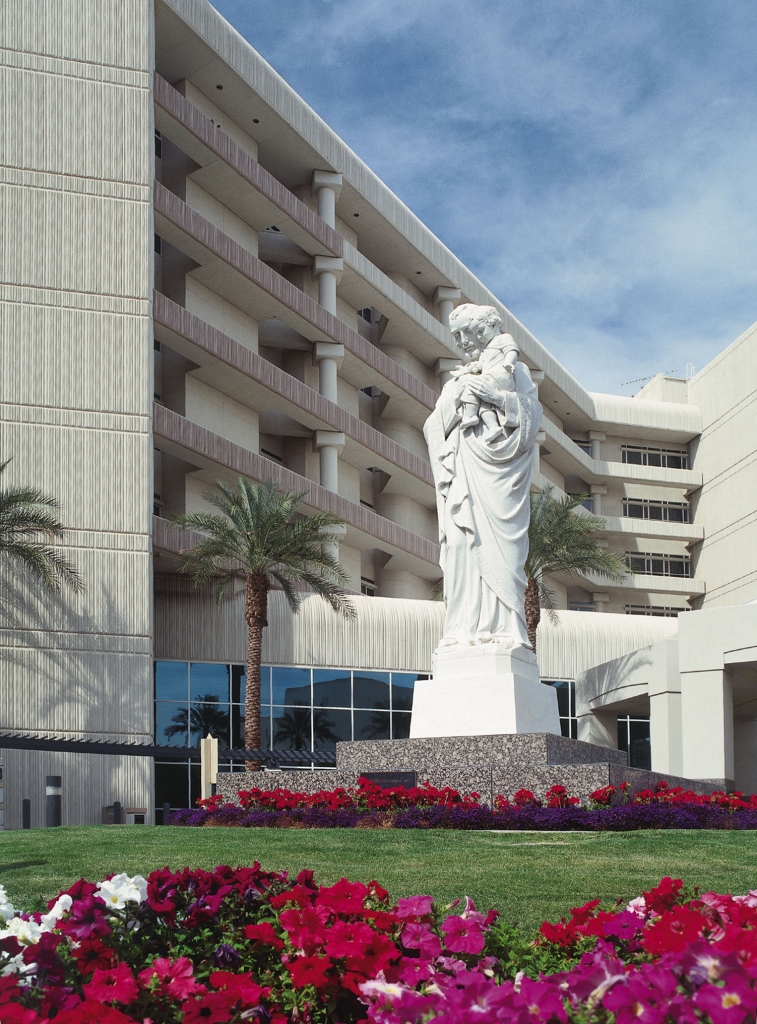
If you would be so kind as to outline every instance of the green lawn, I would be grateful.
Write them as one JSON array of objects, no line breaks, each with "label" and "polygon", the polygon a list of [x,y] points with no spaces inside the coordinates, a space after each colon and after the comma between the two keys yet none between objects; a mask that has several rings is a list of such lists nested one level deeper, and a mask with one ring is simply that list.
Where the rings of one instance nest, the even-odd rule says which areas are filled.
[{"label": "green lawn", "polygon": [[757,832],[656,831],[621,833],[501,833],[444,831],[298,830],[101,826],[0,832],[0,878],[16,907],[23,908],[34,896],[49,898],[81,876],[97,881],[109,872],[147,873],[156,867],[211,867],[222,862],[237,866],[258,859],[265,868],[295,872],[304,867],[314,868],[318,880],[328,884],[343,876],[366,881],[376,877],[395,896],[431,892],[441,904],[469,894],[481,908],[495,907],[530,928],[546,918],[557,918],[571,907],[597,896],[608,902],[630,898],[668,874],[702,888],[735,893],[757,888]]}]

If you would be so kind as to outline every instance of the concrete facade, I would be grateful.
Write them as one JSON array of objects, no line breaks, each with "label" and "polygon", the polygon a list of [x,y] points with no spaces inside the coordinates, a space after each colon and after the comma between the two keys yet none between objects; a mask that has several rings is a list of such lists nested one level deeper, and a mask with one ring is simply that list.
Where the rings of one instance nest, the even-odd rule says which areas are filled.
[{"label": "concrete facade", "polygon": [[[61,499],[70,549],[87,583],[86,595],[59,600],[21,586],[5,599],[0,634],[0,726],[8,732],[143,741],[154,735],[152,659],[244,661],[244,622],[235,606],[219,608],[176,575],[177,552],[186,542],[165,521],[165,512],[201,509],[204,490],[218,479],[278,480],[287,489],[305,492],[307,509],[335,511],[347,524],[339,554],[354,592],[381,603],[360,613],[361,633],[348,626],[321,636],[306,632],[326,613],[314,609],[293,622],[273,601],[280,630],[269,629],[264,657],[271,664],[320,665],[427,671],[440,609],[428,600],[439,577],[435,496],[422,427],[457,356],[447,325],[451,305],[463,301],[496,305],[533,373],[545,412],[534,482],[559,494],[584,492],[606,521],[605,544],[634,558],[639,572],[616,586],[595,578],[554,580],[562,627],[542,626],[541,675],[565,679],[674,634],[677,611],[757,599],[757,546],[754,378],[757,346],[750,331],[690,382],[657,377],[635,398],[588,393],[225,21],[206,0],[27,0],[2,18],[3,93],[19,114],[5,120],[1,188],[6,225],[0,298],[0,453],[12,457],[9,480],[28,482]],[[152,807],[149,759],[5,752],[9,826],[19,824],[22,792],[9,781],[67,772],[66,822],[99,821],[102,805],[113,802]],[[660,693],[671,736],[678,730],[674,698]],[[601,708],[581,727],[602,734]],[[673,738],[664,772],[679,772]]]}]

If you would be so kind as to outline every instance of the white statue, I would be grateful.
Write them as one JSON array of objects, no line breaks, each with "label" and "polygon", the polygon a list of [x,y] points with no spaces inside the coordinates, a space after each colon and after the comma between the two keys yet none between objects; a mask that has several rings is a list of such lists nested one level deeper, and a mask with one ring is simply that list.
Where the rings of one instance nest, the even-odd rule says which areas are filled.
[{"label": "white statue", "polygon": [[535,439],[543,414],[528,368],[518,360],[519,349],[511,335],[502,333],[502,318],[494,307],[462,304],[450,314],[450,327],[465,360],[444,387],[435,409],[424,427],[436,483],[446,617],[441,648],[488,643],[505,644],[527,661],[530,650],[524,608],[526,583],[524,565],[528,550],[529,502]]}]

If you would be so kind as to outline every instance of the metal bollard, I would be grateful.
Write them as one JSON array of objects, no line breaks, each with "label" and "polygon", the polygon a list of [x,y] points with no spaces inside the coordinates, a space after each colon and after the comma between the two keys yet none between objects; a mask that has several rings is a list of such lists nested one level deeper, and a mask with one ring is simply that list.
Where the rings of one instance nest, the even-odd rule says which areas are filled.
[{"label": "metal bollard", "polygon": [[62,825],[62,780],[60,776],[46,776],[46,827],[57,827]]},{"label": "metal bollard", "polygon": [[115,825],[123,823],[122,806],[120,801],[114,801],[113,806],[113,824]]},{"label": "metal bollard", "polygon": [[169,822],[169,818],[171,810],[170,802],[163,802],[163,825],[167,825]]},{"label": "metal bollard", "polygon": [[31,829],[31,801],[28,799],[22,799],[22,829]]}]

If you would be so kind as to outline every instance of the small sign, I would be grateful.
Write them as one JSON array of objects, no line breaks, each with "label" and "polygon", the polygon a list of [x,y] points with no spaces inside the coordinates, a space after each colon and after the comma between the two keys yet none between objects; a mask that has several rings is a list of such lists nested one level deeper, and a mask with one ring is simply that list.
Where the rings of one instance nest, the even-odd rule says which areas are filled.
[{"label": "small sign", "polygon": [[413,788],[417,786],[417,773],[414,771],[397,771],[395,772],[361,772],[361,777],[365,778],[385,789],[393,788],[399,786],[403,786],[408,789]]}]

